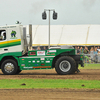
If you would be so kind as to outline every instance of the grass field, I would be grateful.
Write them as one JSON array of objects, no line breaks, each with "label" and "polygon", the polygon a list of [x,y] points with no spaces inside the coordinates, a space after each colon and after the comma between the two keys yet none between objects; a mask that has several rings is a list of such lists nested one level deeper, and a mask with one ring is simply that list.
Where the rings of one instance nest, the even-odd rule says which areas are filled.
[{"label": "grass field", "polygon": [[84,66],[85,67],[80,67],[79,65],[79,69],[100,69],[100,64],[99,63],[95,64],[94,63],[92,64],[85,63]]},{"label": "grass field", "polygon": [[[1,80],[0,81],[0,89],[4,89],[4,88],[8,89],[17,88],[15,89],[24,88],[33,88],[31,89],[36,88],[61,88],[80,89],[82,88],[87,89],[100,89],[100,81],[96,80],[79,80],[65,79],[66,80],[60,79],[3,79]],[[22,85],[24,83],[27,85]]]}]

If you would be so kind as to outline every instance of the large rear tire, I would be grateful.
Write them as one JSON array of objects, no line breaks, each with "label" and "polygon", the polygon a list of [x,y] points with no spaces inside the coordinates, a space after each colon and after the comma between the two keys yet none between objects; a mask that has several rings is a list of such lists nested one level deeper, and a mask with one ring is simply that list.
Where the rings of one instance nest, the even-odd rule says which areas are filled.
[{"label": "large rear tire", "polygon": [[11,59],[8,59],[6,60],[2,63],[1,68],[2,72],[6,75],[13,75],[17,73],[18,69],[18,67],[16,61],[15,61]]},{"label": "large rear tire", "polygon": [[57,60],[55,65],[55,69],[58,74],[63,75],[71,74],[75,73],[76,68],[76,64],[74,59],[71,57],[67,56],[63,56],[61,57]]}]

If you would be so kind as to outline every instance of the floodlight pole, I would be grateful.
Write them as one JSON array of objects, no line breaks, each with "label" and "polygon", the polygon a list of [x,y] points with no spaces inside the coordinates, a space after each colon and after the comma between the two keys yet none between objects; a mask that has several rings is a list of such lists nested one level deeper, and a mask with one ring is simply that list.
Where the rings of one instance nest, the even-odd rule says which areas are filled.
[{"label": "floodlight pole", "polygon": [[48,41],[48,50],[50,47],[50,11],[56,11],[53,9],[44,9],[44,11],[49,11],[49,28]]},{"label": "floodlight pole", "polygon": [[49,11],[49,36],[48,39],[49,37],[48,44],[49,42],[48,46],[48,50],[50,47],[50,9]]}]

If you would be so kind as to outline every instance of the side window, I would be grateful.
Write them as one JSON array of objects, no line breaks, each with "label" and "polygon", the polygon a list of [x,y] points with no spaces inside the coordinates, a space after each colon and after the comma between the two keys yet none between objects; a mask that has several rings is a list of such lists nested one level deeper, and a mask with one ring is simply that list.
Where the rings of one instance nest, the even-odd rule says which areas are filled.
[{"label": "side window", "polygon": [[0,41],[6,40],[6,30],[0,30]]}]

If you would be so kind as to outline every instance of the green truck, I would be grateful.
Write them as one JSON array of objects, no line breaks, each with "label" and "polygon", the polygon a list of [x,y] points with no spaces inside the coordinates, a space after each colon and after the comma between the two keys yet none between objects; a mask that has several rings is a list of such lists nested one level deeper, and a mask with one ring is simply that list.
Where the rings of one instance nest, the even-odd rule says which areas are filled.
[{"label": "green truck", "polygon": [[[79,63],[82,67],[84,66],[83,59],[83,55],[77,55],[75,49],[73,48],[65,49],[67,48],[55,47],[51,47],[47,50],[30,50],[30,44],[29,44],[32,40],[31,41],[32,34],[32,29],[30,28],[28,29],[31,29],[31,31],[29,31],[29,34],[26,34],[25,27],[19,24],[17,25],[1,26],[0,29],[0,68],[5,75],[11,75],[18,74],[23,70],[30,70],[51,69],[55,68],[56,72],[59,74],[64,75],[71,74],[75,73],[78,69]],[[5,39],[2,38],[5,36]],[[29,27],[31,26],[30,24]],[[4,35],[5,34],[7,35]]]}]

